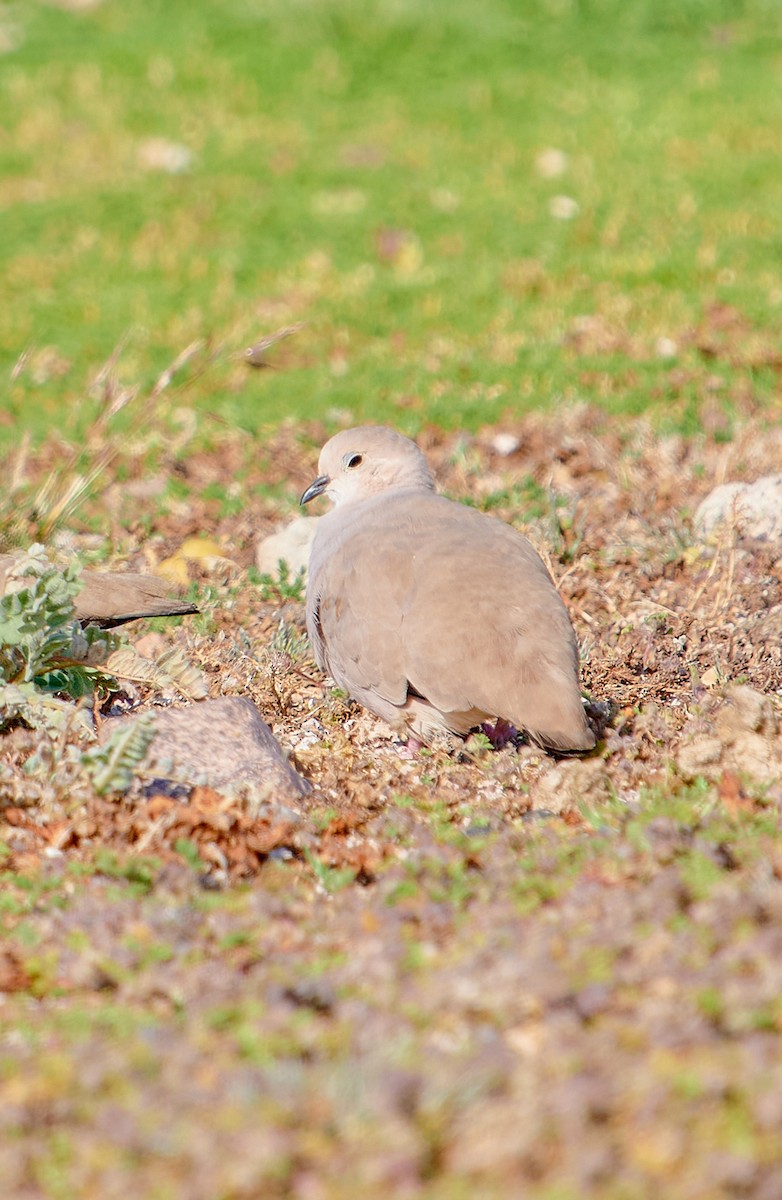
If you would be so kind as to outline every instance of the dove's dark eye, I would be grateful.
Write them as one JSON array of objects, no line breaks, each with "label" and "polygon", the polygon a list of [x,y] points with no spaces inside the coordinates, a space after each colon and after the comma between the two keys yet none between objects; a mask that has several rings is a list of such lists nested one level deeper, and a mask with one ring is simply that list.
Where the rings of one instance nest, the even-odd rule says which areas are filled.
[{"label": "dove's dark eye", "polygon": [[347,469],[358,467],[363,462],[363,456],[357,452],[346,456],[344,460],[344,464]]}]

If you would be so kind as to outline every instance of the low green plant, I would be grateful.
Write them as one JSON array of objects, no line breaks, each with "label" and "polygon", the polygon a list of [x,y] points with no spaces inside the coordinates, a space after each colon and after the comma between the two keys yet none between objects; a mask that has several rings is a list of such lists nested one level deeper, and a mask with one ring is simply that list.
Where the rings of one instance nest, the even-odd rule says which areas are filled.
[{"label": "low green plant", "polygon": [[258,572],[256,568],[249,568],[248,575],[251,583],[261,588],[260,598],[264,601],[283,601],[287,600],[302,601],[304,597],[305,577],[305,572],[303,568],[294,574],[285,559],[280,559],[278,565],[278,574],[276,578],[270,574]]},{"label": "low green plant", "polygon": [[206,865],[201,857],[199,850],[195,842],[190,839],[184,838],[178,838],[174,844],[174,848],[179,855],[195,870],[200,873],[206,871]]},{"label": "low green plant", "polygon": [[[91,626],[83,626],[75,617],[74,600],[80,589],[80,567],[74,563],[61,570],[50,561],[43,546],[36,544],[20,557],[8,574],[6,586],[12,589],[0,598],[0,731],[16,720],[47,734],[24,764],[23,775],[31,781],[57,778],[73,787],[85,774],[98,794],[127,791],[156,731],[150,718],[119,727],[105,743],[81,750],[83,735],[94,736],[86,707],[93,696],[118,689],[117,681],[104,667],[107,657],[121,645],[119,636]],[[11,787],[11,769],[5,781]]]},{"label": "low green plant", "polygon": [[32,727],[60,728],[71,708],[62,698],[79,701],[99,691],[117,690],[116,680],[102,667],[109,654],[119,646],[117,635],[90,626],[84,627],[75,618],[74,600],[80,589],[80,566],[72,563],[62,570],[50,561],[43,546],[35,544],[21,556],[8,573],[5,593],[0,599],[0,730],[14,720],[20,720]]},{"label": "low green plant", "polygon": [[331,867],[324,863],[308,849],[304,849],[305,859],[313,871],[319,883],[327,893],[334,893],[339,891],[353,883],[357,876],[357,871],[350,867]]}]

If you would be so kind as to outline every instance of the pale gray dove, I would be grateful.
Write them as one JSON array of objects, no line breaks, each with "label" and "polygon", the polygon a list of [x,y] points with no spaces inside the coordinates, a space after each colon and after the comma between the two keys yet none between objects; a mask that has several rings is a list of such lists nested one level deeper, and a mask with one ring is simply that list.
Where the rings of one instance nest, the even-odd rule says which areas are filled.
[{"label": "pale gray dove", "polygon": [[[93,624],[107,629],[144,617],[184,615],[199,612],[194,604],[173,598],[168,593],[168,584],[159,577],[126,572],[104,572],[85,570],[80,577],[81,589],[74,602],[76,618],[84,624]],[[15,555],[0,555],[0,595],[5,593],[8,574],[16,560]]]},{"label": "pale gray dove", "polygon": [[318,524],[311,551],[307,592],[307,628],[318,665],[355,699],[403,733],[428,740],[437,729],[463,734],[484,722],[506,719],[540,745],[559,751],[587,751],[595,745],[580,696],[578,651],[572,625],[545,565],[526,537],[499,520],[435,494],[433,478],[424,455],[412,441],[388,428],[370,426],[339,432],[321,450],[317,477],[300,498],[303,504],[324,493],[336,506]]}]

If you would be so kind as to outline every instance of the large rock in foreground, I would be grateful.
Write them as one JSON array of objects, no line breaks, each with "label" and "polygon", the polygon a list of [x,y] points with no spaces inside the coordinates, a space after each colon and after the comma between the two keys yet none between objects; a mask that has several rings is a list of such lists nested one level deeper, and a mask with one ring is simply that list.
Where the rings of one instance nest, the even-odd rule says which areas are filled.
[{"label": "large rock in foreground", "polygon": [[[244,697],[223,697],[188,705],[152,710],[156,734],[141,768],[144,774],[190,786],[207,786],[217,791],[242,793],[255,810],[266,801],[293,801],[309,794],[310,784],[297,773],[252,702]],[[147,716],[150,710],[141,714],[104,722],[101,731],[102,740],[110,735],[119,722],[135,721]]]}]

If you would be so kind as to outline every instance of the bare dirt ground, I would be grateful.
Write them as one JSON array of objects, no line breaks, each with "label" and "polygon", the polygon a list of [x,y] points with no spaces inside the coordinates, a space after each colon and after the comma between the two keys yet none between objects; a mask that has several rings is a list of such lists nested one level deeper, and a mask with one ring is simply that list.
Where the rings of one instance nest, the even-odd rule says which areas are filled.
[{"label": "bare dirt ground", "polygon": [[[324,429],[282,430],[262,449],[232,435],[166,461],[159,476],[179,480],[178,495],[154,496],[142,453],[122,452],[96,508],[118,552],[135,569],[155,570],[190,536],[215,538],[225,560],[190,566],[206,615],[144,636],[181,645],[207,672],[212,695],[249,695],[314,790],[294,806],[271,801],[258,811],[204,788],[173,797],[149,784],[117,799],[68,791],[23,770],[38,736],[20,728],[0,738],[0,756],[8,769],[0,833],[4,850],[0,956],[0,1172],[13,1196],[288,1197],[316,1200],[358,1195],[460,1197],[776,1197],[782,1194],[782,547],[743,540],[730,528],[706,544],[692,533],[693,509],[714,484],[780,470],[782,430],[750,415],[732,436],[707,406],[702,437],[655,436],[647,424],[580,410],[535,416],[469,437],[428,429],[420,439],[443,489],[525,529],[547,557],[577,628],[600,747],[586,759],[555,760],[526,745],[489,750],[480,739],[406,758],[386,727],[333,690],[308,657],[302,603],[248,581],[256,541],[291,514],[291,501],[312,477]],[[74,550],[94,536],[75,530]]]}]

